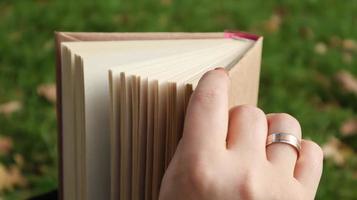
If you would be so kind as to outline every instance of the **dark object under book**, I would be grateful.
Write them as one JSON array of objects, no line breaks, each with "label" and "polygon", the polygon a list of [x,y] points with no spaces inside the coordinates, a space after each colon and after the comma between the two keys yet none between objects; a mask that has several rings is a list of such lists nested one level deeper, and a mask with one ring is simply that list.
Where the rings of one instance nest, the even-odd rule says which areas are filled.
[{"label": "dark object under book", "polygon": [[56,190],[43,194],[33,197],[32,197],[27,200],[57,200],[58,198],[58,192],[59,191]]}]

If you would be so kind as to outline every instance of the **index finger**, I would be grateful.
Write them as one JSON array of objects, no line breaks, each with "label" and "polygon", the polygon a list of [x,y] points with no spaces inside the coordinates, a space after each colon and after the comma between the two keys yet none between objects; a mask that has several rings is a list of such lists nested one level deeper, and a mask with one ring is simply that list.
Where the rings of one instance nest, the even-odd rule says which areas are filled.
[{"label": "index finger", "polygon": [[222,147],[226,147],[226,139],[228,124],[228,101],[229,79],[227,72],[222,68],[217,68],[214,70],[209,71],[203,75],[191,96],[187,109],[185,120],[184,130],[182,140],[182,142],[187,143],[187,142],[192,143],[196,146],[209,145],[216,145],[221,143]]}]

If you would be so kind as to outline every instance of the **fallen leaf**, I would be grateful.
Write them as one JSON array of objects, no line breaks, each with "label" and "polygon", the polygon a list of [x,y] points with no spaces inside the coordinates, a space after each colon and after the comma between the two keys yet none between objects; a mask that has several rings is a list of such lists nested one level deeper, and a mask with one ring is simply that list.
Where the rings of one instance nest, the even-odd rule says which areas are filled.
[{"label": "fallen leaf", "polygon": [[52,103],[55,103],[56,101],[56,88],[55,84],[44,84],[37,87],[37,94],[43,97],[47,100]]},{"label": "fallen leaf", "polygon": [[329,40],[329,45],[332,47],[340,47],[342,42],[341,38],[337,36],[332,36]]},{"label": "fallen leaf", "polygon": [[7,137],[0,137],[0,155],[7,155],[11,150],[13,146],[13,142],[11,138]]},{"label": "fallen leaf", "polygon": [[357,80],[350,72],[343,70],[336,74],[336,79],[341,86],[345,91],[353,93],[357,95]]},{"label": "fallen leaf", "polygon": [[52,50],[54,45],[54,43],[52,39],[51,39],[47,41],[46,41],[43,46],[44,49],[48,51]]},{"label": "fallen leaf", "polygon": [[344,50],[349,51],[353,51],[357,50],[357,42],[354,40],[350,39],[346,39],[342,41],[342,46]]},{"label": "fallen leaf", "polygon": [[323,74],[321,73],[314,73],[314,79],[318,85],[322,86],[325,89],[329,89],[331,86],[331,82],[330,78],[329,78]]},{"label": "fallen leaf", "polygon": [[161,0],[161,4],[167,6],[172,4],[172,0]]},{"label": "fallen leaf", "polygon": [[268,20],[264,22],[264,27],[267,32],[272,33],[278,32],[282,23],[282,20],[281,16],[277,14],[273,14]]},{"label": "fallen leaf", "polygon": [[312,39],[314,37],[314,33],[312,29],[308,27],[304,26],[305,27],[301,27],[299,30],[299,32],[301,36],[302,37],[306,39]]},{"label": "fallen leaf", "polygon": [[22,109],[22,105],[21,102],[17,101],[11,101],[0,105],[0,113],[7,115],[9,115]]},{"label": "fallen leaf", "polygon": [[19,166],[19,168],[22,168],[25,162],[24,157],[20,154],[15,154],[14,156],[14,160],[17,166]]},{"label": "fallen leaf", "polygon": [[283,17],[289,14],[289,10],[288,7],[280,5],[278,6],[274,9],[274,13],[275,13],[280,16]]},{"label": "fallen leaf", "polygon": [[354,152],[353,151],[350,147],[341,142],[340,140],[335,137],[331,137],[326,144],[323,145],[322,148],[324,154],[324,158],[327,159],[331,159],[336,165],[341,166],[345,165],[346,161],[352,156]]},{"label": "fallen leaf", "polygon": [[316,44],[314,48],[315,53],[320,54],[318,55],[322,55],[326,54],[327,50],[327,47],[325,43],[321,42],[320,42]]},{"label": "fallen leaf", "polygon": [[5,191],[12,190],[17,186],[24,187],[27,183],[26,179],[24,178],[20,170],[17,166],[14,165],[9,167],[9,168],[6,167],[0,163],[0,192]]},{"label": "fallen leaf", "polygon": [[16,42],[20,40],[22,36],[21,32],[19,31],[15,31],[17,32],[12,32],[9,34],[8,35],[9,40],[13,41],[11,42]]},{"label": "fallen leaf", "polygon": [[355,172],[354,170],[353,177],[355,179],[357,179],[357,169]]},{"label": "fallen leaf", "polygon": [[346,121],[345,121],[340,128],[340,131],[343,136],[348,136],[357,134],[357,119],[350,119]]},{"label": "fallen leaf", "polygon": [[353,61],[353,57],[351,53],[352,52],[344,52],[342,55],[342,59],[344,63],[349,64],[351,64]]}]

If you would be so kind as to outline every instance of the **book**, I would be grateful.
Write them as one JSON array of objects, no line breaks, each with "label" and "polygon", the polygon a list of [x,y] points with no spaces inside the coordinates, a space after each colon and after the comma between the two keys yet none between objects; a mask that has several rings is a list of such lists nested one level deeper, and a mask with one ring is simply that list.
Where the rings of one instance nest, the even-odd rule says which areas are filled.
[{"label": "book", "polygon": [[252,34],[235,31],[228,31],[217,33],[94,33],[72,32],[56,32],[56,58],[57,94],[58,98],[57,106],[59,153],[59,188],[60,199],[135,199],[158,199],[161,180],[181,137],[186,108],[190,97],[202,75],[209,70],[219,67],[224,67],[230,76],[229,107],[244,104],[257,105],[262,44],[263,38]]}]

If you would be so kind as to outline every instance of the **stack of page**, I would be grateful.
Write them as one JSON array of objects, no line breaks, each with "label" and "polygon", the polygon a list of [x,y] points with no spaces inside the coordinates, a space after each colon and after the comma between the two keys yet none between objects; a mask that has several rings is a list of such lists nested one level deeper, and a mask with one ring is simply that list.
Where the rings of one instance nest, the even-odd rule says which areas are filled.
[{"label": "stack of page", "polygon": [[150,33],[146,34],[124,33],[120,34],[80,33],[58,33],[58,87],[61,98],[58,106],[59,112],[62,195],[62,199],[149,199],[158,199],[161,180],[165,171],[169,164],[182,134],[185,112],[190,97],[202,75],[209,70],[219,67],[226,68],[231,78],[230,105],[245,103],[255,104],[257,99],[261,48],[261,37],[251,37],[247,34],[195,33]]}]

